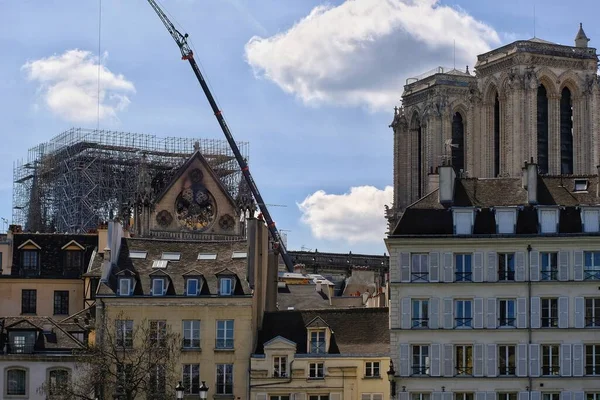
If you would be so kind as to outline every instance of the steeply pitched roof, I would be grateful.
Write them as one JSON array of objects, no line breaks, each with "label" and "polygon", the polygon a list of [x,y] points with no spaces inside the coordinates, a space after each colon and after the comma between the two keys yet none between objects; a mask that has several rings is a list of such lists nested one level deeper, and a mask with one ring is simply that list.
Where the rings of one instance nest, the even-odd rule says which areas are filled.
[{"label": "steeply pitched roof", "polygon": [[[318,292],[317,293],[315,284],[303,284],[295,285],[291,284],[283,288],[279,288],[277,298],[278,309],[283,311],[292,308],[296,310],[319,309],[327,309],[332,308],[326,293]],[[327,290],[325,287],[323,290]]]},{"label": "steeply pitched roof", "polygon": [[[5,333],[14,330],[36,330],[39,334],[36,344],[36,353],[63,351],[69,352],[73,349],[79,349],[85,346],[80,342],[67,331],[68,326],[65,326],[49,317],[27,316],[20,316],[18,317],[0,317],[1,322],[0,326],[4,326]],[[47,330],[48,327],[52,329]]]}]

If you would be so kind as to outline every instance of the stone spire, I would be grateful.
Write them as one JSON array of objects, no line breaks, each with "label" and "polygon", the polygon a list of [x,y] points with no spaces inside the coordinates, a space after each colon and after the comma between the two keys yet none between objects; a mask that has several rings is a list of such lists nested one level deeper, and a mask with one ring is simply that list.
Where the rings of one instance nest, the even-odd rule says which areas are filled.
[{"label": "stone spire", "polygon": [[575,47],[583,48],[587,48],[588,47],[588,43],[590,39],[587,37],[582,27],[582,23],[580,23],[579,31],[578,32],[575,39]]}]

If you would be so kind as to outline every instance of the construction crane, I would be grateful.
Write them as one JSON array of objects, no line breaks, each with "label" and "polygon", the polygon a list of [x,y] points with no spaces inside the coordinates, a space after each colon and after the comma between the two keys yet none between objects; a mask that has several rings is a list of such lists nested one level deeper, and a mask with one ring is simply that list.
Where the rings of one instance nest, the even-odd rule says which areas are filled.
[{"label": "construction crane", "polygon": [[188,34],[181,34],[154,0],[147,0],[173,38],[180,49],[182,60],[187,60],[203,90],[206,97],[219,124],[234,154],[245,179],[258,205],[274,242],[274,247],[279,251],[286,266],[289,272],[293,272],[293,265],[291,260],[279,233],[263,199],[253,179],[248,166],[239,149],[223,116],[194,58],[194,54],[187,42]]}]

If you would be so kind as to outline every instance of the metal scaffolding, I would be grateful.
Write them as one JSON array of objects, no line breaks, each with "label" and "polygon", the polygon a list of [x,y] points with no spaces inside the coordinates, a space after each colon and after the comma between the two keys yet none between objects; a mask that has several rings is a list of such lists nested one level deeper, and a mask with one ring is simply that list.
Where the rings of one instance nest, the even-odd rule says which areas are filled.
[{"label": "metal scaffolding", "polygon": [[[13,223],[23,226],[26,230],[45,232],[85,232],[97,228],[98,224],[119,216],[128,216],[136,198],[138,170],[142,156],[146,156],[146,164],[152,180],[153,193],[159,194],[171,180],[176,172],[192,154],[197,142],[201,152],[233,198],[236,199],[242,183],[242,175],[227,140],[166,137],[162,138],[154,135],[78,128],[72,128],[58,135],[49,141],[29,149],[27,160],[16,161],[13,170]],[[249,144],[241,141],[238,145],[243,155],[247,160]]]}]

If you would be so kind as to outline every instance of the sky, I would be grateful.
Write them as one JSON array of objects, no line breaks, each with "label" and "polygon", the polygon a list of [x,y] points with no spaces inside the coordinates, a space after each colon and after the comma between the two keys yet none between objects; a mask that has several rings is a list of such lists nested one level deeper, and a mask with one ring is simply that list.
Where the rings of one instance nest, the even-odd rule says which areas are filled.
[{"label": "sky", "polygon": [[[406,79],[440,66],[473,67],[477,54],[516,40],[536,37],[571,46],[581,21],[593,48],[600,31],[593,18],[600,13],[600,5],[594,0],[579,0],[576,7],[565,1],[418,0],[160,0],[180,31],[188,33],[196,56],[236,140],[250,142],[250,169],[266,202],[277,225],[288,237],[288,249],[381,254],[386,251],[383,241],[386,230],[384,207],[392,202],[393,131],[389,127]],[[180,60],[179,50],[146,0],[0,0],[0,218],[12,219],[12,173],[15,160],[26,158],[28,149],[72,127],[95,128],[179,137],[224,138],[188,64]],[[100,93],[97,84],[100,63]],[[101,105],[98,121],[98,93]]]}]

